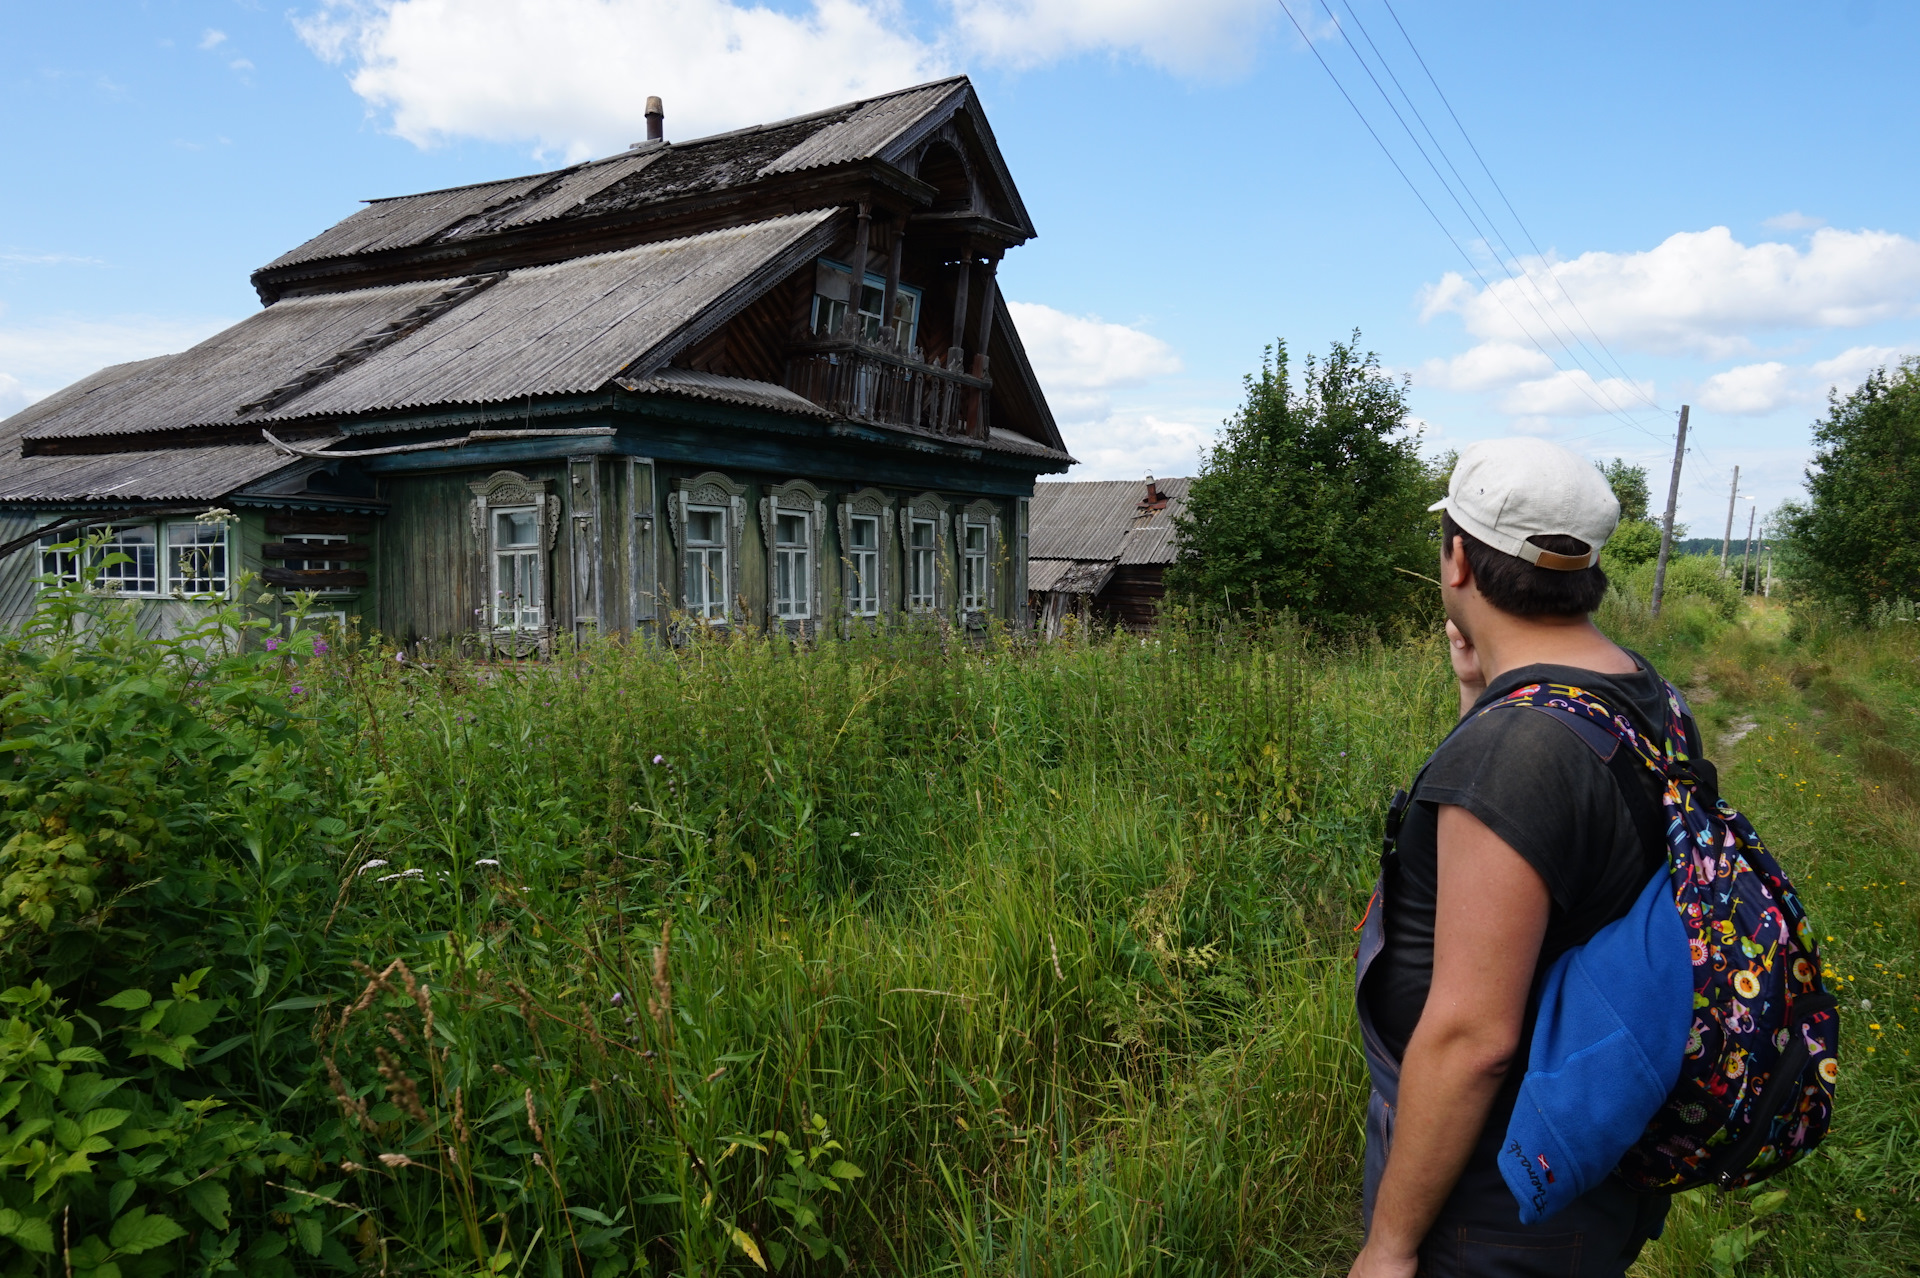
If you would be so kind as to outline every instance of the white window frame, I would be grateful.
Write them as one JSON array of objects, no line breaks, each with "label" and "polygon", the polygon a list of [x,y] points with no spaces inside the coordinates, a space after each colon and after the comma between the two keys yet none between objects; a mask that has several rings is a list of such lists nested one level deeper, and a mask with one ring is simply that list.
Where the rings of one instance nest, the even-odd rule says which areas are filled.
[{"label": "white window frame", "polygon": [[[547,619],[548,571],[541,527],[541,508],[535,503],[523,505],[489,505],[488,512],[489,598],[490,620],[495,631],[536,632],[544,630]],[[502,542],[501,528],[523,516],[531,539]],[[508,595],[508,577],[516,584],[532,580],[531,595]]]},{"label": "white window frame", "polygon": [[[799,479],[768,487],[759,504],[762,535],[766,553],[768,623],[808,626],[822,615],[821,572],[826,492]],[[801,541],[783,545],[780,535],[780,519],[797,517],[803,520]],[[782,572],[790,574],[786,599],[781,598]]]},{"label": "white window frame", "polygon": [[[885,327],[892,327],[895,346],[902,351],[914,349],[924,296],[922,289],[902,283],[896,284],[895,313],[889,324],[882,314],[886,281],[884,276],[867,271],[864,276],[858,314],[863,320],[859,333],[869,341],[876,340]],[[817,338],[838,337],[851,297],[852,266],[822,257],[816,261],[816,282],[809,318],[809,329]],[[869,308],[869,292],[877,293]]]},{"label": "white window frame", "polygon": [[[902,604],[906,611],[920,616],[948,611],[952,568],[949,547],[951,517],[946,502],[933,493],[923,493],[907,504],[900,517],[902,549]],[[933,528],[932,548],[914,546],[914,530],[929,525]]]},{"label": "white window frame", "polygon": [[[125,598],[148,599],[171,598],[176,591],[194,596],[226,597],[230,592],[232,548],[230,528],[180,520],[101,521],[84,525],[74,525],[43,535],[38,544],[40,575],[51,575],[69,584],[82,579],[83,554],[87,563],[99,569],[95,579],[100,587]],[[219,572],[208,577],[182,578],[175,573],[174,528],[192,529],[196,541],[176,548],[180,550],[215,550]],[[209,579],[218,583],[214,590],[187,592],[178,583],[183,581]],[[105,532],[110,536],[103,544],[91,548],[53,549],[69,543],[82,543]],[[218,528],[218,542],[199,542],[203,529]],[[129,563],[106,565],[103,560],[114,554],[128,555]],[[146,540],[130,540],[127,534],[146,534]]]},{"label": "white window frame", "polygon": [[[890,547],[895,513],[891,499],[878,488],[867,487],[844,496],[838,504],[838,528],[840,543],[842,609],[848,617],[869,619],[881,616],[894,608],[894,572]],[[870,521],[875,534],[873,546],[855,549],[853,533],[856,521]]]},{"label": "white window frame", "polygon": [[[855,514],[848,517],[849,536],[846,553],[848,560],[848,609],[850,616],[871,617],[879,615],[881,608],[880,581],[880,560],[884,545],[881,529],[881,517],[876,514]],[[861,530],[871,534],[864,539],[856,535]]]},{"label": "white window frame", "polygon": [[[469,481],[473,500],[469,525],[482,560],[477,571],[478,587],[484,593],[477,619],[491,635],[495,646],[515,658],[546,651],[552,613],[552,554],[557,537],[560,506],[549,479],[533,479],[512,471],[497,471],[486,478]],[[516,607],[502,625],[500,554],[531,555],[539,576],[536,588],[539,596],[530,606]],[[504,547],[498,545],[497,513],[531,509],[535,517],[535,544]],[[538,624],[526,624],[535,617]]]},{"label": "white window frame", "polygon": [[[960,560],[961,608],[973,621],[998,611],[1001,546],[1000,509],[990,500],[982,499],[969,504],[959,517],[958,551]],[[981,548],[976,552],[969,545],[976,529],[980,533]]]},{"label": "white window frame", "polygon": [[[231,546],[228,528],[222,523],[194,520],[190,521],[170,521],[164,525],[164,561],[166,569],[166,591],[170,595],[225,597],[230,585]],[[187,556],[205,555],[199,563],[183,564]],[[203,588],[194,589],[193,584],[207,582]],[[181,571],[185,567],[207,571]]]},{"label": "white window frame", "polygon": [[[729,625],[734,619],[739,595],[739,564],[740,544],[745,518],[745,486],[715,471],[676,480],[667,508],[675,546],[675,593],[682,610],[711,626]],[[689,554],[688,516],[690,511],[717,511],[721,513],[722,540],[718,543],[703,543],[696,548],[704,552],[719,548],[722,595],[718,600],[701,598],[698,611],[690,605],[685,589]],[[710,556],[703,569],[710,567]]]},{"label": "white window frame", "polygon": [[960,585],[962,610],[971,613],[983,613],[991,608],[991,592],[989,552],[990,540],[988,527],[983,523],[968,520],[962,523],[959,544],[961,562]]},{"label": "white window frame", "polygon": [[[728,619],[731,575],[728,570],[729,552],[727,529],[728,510],[720,506],[688,505],[683,508],[684,533],[681,552],[681,582],[684,607],[689,614],[710,623],[723,623]],[[696,540],[693,531],[696,522],[704,525],[708,516],[712,517],[719,536]],[[702,584],[698,596],[691,587],[696,578]]]}]

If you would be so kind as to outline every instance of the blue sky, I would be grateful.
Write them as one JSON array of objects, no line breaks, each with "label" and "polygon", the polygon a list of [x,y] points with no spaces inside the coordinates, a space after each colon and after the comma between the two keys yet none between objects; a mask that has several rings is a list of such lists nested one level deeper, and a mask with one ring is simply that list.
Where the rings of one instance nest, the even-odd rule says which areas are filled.
[{"label": "blue sky", "polygon": [[[1920,204],[1915,173],[1920,7],[1879,0],[1570,6],[1452,0],[1290,0],[1311,48],[1275,0],[802,0],[756,6],[721,0],[303,0],[293,4],[205,3],[10,5],[0,57],[0,411],[10,411],[104,364],[185,347],[255,308],[247,273],[373,197],[481,180],[616,151],[641,134],[644,96],[665,96],[670,139],[796,113],[960,69],[972,74],[1042,235],[1009,255],[1001,276],[1085,478],[1190,473],[1268,342],[1282,337],[1301,355],[1357,328],[1390,367],[1412,374],[1414,407],[1433,449],[1518,430],[1666,468],[1676,407],[1694,405],[1681,515],[1699,532],[1719,531],[1733,465],[1763,512],[1796,491],[1827,391],[1920,347]],[[1407,90],[1399,110],[1458,189],[1458,208],[1354,58],[1367,50],[1382,86]],[[1323,57],[1452,233],[1437,226],[1328,77]]]}]

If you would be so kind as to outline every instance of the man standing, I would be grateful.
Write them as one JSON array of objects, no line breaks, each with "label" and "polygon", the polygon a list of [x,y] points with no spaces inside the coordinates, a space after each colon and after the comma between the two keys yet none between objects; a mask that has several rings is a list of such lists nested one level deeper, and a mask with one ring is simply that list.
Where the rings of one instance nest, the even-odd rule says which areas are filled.
[{"label": "man standing", "polygon": [[1598,553],[1618,522],[1618,505],[1597,468],[1563,448],[1534,438],[1473,444],[1461,454],[1442,503],[1441,590],[1462,719],[1419,774],[1382,872],[1380,892],[1363,926],[1358,994],[1363,1035],[1374,1091],[1369,1103],[1365,1198],[1368,1238],[1350,1273],[1356,1278],[1548,1275],[1618,1278],[1664,1221],[1668,1199],[1641,1195],[1610,1178],[1546,1221],[1525,1227],[1495,1161],[1523,1074],[1536,974],[1628,910],[1665,853],[1642,842],[1615,777],[1594,749],[1552,715],[1519,708],[1474,714],[1517,688],[1546,681],[1581,687],[1656,737],[1665,715],[1665,686],[1649,664],[1606,639],[1590,618],[1608,588]]}]

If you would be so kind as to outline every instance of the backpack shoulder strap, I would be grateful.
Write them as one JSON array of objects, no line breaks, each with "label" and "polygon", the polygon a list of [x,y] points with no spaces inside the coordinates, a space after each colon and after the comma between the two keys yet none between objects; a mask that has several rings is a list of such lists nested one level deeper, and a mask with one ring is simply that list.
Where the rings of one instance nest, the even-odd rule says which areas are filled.
[{"label": "backpack shoulder strap", "polygon": [[1651,859],[1656,852],[1662,860],[1667,856],[1666,815],[1660,796],[1668,776],[1658,756],[1611,708],[1587,691],[1569,685],[1537,684],[1520,688],[1481,710],[1482,714],[1504,707],[1521,707],[1544,713],[1563,725],[1592,750],[1612,776],[1642,844]]}]

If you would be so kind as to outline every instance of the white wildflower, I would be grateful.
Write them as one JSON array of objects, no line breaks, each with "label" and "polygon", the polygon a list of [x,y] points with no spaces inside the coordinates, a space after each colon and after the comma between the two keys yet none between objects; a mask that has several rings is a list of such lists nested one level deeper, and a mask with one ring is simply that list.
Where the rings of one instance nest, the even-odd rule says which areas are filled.
[{"label": "white wildflower", "polygon": [[390,863],[384,859],[373,859],[363,864],[356,873],[356,876],[374,869],[385,867]]}]

